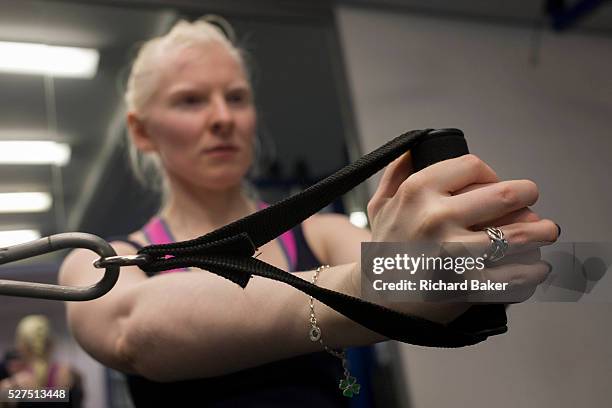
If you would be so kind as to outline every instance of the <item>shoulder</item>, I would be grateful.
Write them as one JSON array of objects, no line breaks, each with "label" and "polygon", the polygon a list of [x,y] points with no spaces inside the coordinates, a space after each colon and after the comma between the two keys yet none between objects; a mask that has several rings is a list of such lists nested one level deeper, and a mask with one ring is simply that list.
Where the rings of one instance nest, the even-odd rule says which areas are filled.
[{"label": "shoulder", "polygon": [[339,227],[343,228],[347,226],[352,226],[348,217],[344,214],[332,213],[317,213],[305,220],[302,224],[304,230],[320,234],[325,234],[330,232]]},{"label": "shoulder", "polygon": [[350,221],[348,216],[342,214],[332,213],[322,213],[313,215],[302,223],[302,226],[305,238],[319,259],[330,264],[334,264],[343,263],[347,257],[352,258],[355,253],[355,248],[360,251],[360,243],[363,241],[369,241],[371,236],[369,230],[355,226]]},{"label": "shoulder", "polygon": [[324,234],[335,233],[339,227],[341,231],[349,230],[356,231],[368,232],[368,230],[363,228],[358,227],[351,223],[349,218],[346,214],[332,213],[317,213],[305,220],[302,225],[307,229]]},{"label": "shoulder", "polygon": [[[143,246],[147,245],[142,234],[134,233],[126,236],[126,240],[118,239],[109,241],[109,243],[118,255],[131,255],[137,253],[138,248],[128,241],[128,240]],[[79,249],[72,250],[67,256],[64,261],[64,265],[68,264],[86,262],[97,259],[98,255],[94,252],[90,250],[82,248],[77,248]]]},{"label": "shoulder", "polygon": [[[117,253],[119,255],[128,255],[136,253],[139,249],[132,243],[142,246],[148,245],[145,237],[143,233],[139,231],[134,232],[124,236],[117,236],[110,238],[109,243]],[[70,259],[78,259],[84,257],[88,259],[89,255],[96,258],[97,254],[92,251],[80,248],[70,252],[66,258],[66,261]]]},{"label": "shoulder", "polygon": [[130,247],[132,252],[136,252],[142,247],[146,246],[150,244],[142,230],[138,230],[128,234],[124,235],[113,236],[109,238],[111,246],[120,248],[122,250],[126,250],[130,251]]},{"label": "shoulder", "polygon": [[[59,283],[66,285],[82,285],[95,283],[100,279],[103,273],[103,269],[94,269],[93,264],[100,256],[91,250],[79,248],[68,253],[61,266],[59,274]],[[137,253],[138,248],[126,241],[120,240],[114,240],[109,243],[118,255],[132,255]],[[142,245],[147,245],[141,233],[136,232],[127,236],[128,239]],[[146,277],[145,273],[135,268],[122,268],[122,275],[129,273],[124,273],[124,269],[130,270],[129,275],[141,277]],[[90,273],[82,273],[89,268]]]}]

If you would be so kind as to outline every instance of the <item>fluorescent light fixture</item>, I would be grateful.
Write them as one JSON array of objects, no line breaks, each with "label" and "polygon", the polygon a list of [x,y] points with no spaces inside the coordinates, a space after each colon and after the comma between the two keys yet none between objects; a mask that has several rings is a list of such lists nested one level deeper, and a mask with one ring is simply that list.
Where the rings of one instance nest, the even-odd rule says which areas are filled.
[{"label": "fluorescent light fixture", "polygon": [[21,74],[49,75],[57,77],[67,77],[91,79],[96,75],[99,59],[99,53],[96,49],[44,45],[46,44],[30,43],[8,42],[0,41],[0,71]]},{"label": "fluorescent light fixture", "polygon": [[354,225],[361,228],[364,228],[368,225],[368,221],[367,216],[363,211],[354,211],[356,212],[351,212],[349,218],[350,222]]},{"label": "fluorescent light fixture", "polygon": [[69,145],[50,141],[0,141],[0,164],[53,164],[63,166],[67,164],[70,159],[71,151]]},{"label": "fluorescent light fixture", "polygon": [[26,229],[21,230],[0,231],[0,247],[6,247],[35,240],[40,238],[40,232],[36,230]]},{"label": "fluorescent light fixture", "polygon": [[42,212],[47,211],[51,208],[52,198],[50,194],[45,192],[21,192],[19,193],[0,193],[0,213],[14,213],[37,212]]}]

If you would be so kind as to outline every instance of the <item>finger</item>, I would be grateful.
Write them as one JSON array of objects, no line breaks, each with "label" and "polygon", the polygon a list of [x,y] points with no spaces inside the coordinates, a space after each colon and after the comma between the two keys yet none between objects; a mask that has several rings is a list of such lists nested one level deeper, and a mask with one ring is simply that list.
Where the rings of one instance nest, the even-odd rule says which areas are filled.
[{"label": "finger", "polygon": [[472,184],[453,192],[453,195],[457,195],[461,194],[491,185],[493,185],[496,183],[475,183],[477,184]]},{"label": "finger", "polygon": [[545,261],[540,260],[529,264],[515,263],[489,267],[483,270],[481,280],[491,280],[492,282],[507,283],[514,288],[530,286],[535,286],[545,281],[551,272],[551,266]]},{"label": "finger", "polygon": [[481,230],[487,227],[492,226],[497,227],[505,225],[517,223],[521,223],[536,222],[541,220],[538,214],[528,208],[522,208],[522,209],[509,213],[504,216],[486,223],[474,226],[472,226],[472,229],[477,230]]},{"label": "finger", "polygon": [[[498,226],[522,222],[533,222],[538,221],[541,219],[537,213],[528,208],[523,208],[503,216],[497,219],[490,221],[485,224],[480,224],[472,226],[472,229],[477,230],[481,230],[489,226]],[[497,183],[483,183],[481,184],[473,184],[462,189],[453,194],[457,195],[495,184]]]},{"label": "finger", "polygon": [[[538,221],[532,222],[516,223],[498,227],[502,230],[506,239],[515,248],[515,252],[522,252],[526,250],[552,244],[558,239],[558,230],[557,225],[551,220],[547,219],[543,219]],[[487,234],[483,232],[484,236]]]},{"label": "finger", "polygon": [[[541,218],[533,211],[528,208],[523,208],[486,223],[473,226],[471,227],[475,230],[481,230],[488,226],[497,226],[521,222],[530,222],[539,221]],[[458,195],[494,184],[496,183],[484,183],[480,184],[473,184],[462,189],[454,193],[453,195]]]},{"label": "finger", "polygon": [[458,220],[465,226],[482,225],[489,222],[503,217],[513,212],[529,206],[535,203],[538,198],[538,188],[534,182],[527,180],[512,180],[501,182],[454,196],[446,198],[452,201],[451,207]]},{"label": "finger", "polygon": [[[505,252],[505,256],[527,252],[536,250],[541,247],[549,245],[555,242],[558,236],[558,230],[556,224],[550,220],[546,219],[533,222],[514,223],[498,227],[502,232],[504,237],[508,243],[508,247]],[[492,245],[491,239],[485,231],[478,231],[469,234],[463,238],[461,242],[470,244],[470,250],[477,255],[488,253]]]},{"label": "finger", "polygon": [[425,183],[438,191],[449,195],[472,184],[493,183],[499,181],[495,172],[485,163],[477,157],[471,154],[467,154],[459,157],[435,163],[428,167],[414,174],[413,178],[421,180]]},{"label": "finger", "polygon": [[383,198],[389,198],[395,195],[399,187],[413,172],[412,160],[410,150],[392,162],[387,166],[379,183],[379,185],[373,197],[378,199]]},{"label": "finger", "polygon": [[[487,266],[485,269],[478,269],[470,271],[468,275],[469,279],[474,278],[486,285],[483,291],[470,294],[470,300],[481,302],[493,302],[512,303],[525,301],[534,293],[538,285],[545,281],[550,274],[552,268],[547,262],[539,260],[539,251],[533,251],[528,257],[534,260],[525,264],[523,258],[519,262],[507,263],[501,263]],[[489,283],[495,284],[497,288],[493,290],[489,289]],[[504,283],[502,287],[497,286]]]},{"label": "finger", "polygon": [[499,266],[507,264],[531,264],[537,262],[541,260],[541,251],[538,247],[536,249],[524,251],[519,253],[509,254],[493,264],[496,266]]},{"label": "finger", "polygon": [[[528,222],[539,221],[541,218],[534,212],[528,208],[523,208],[487,223],[486,225],[477,225],[473,228],[480,229],[484,228],[487,226],[496,226],[519,222]],[[456,192],[452,195],[457,195],[469,192],[477,189],[496,184],[497,183],[482,183],[480,184],[473,184],[468,186]]]},{"label": "finger", "polygon": [[507,283],[507,289],[494,295],[496,300],[506,303],[523,302],[533,295],[538,285],[546,281],[552,269],[550,265],[544,261],[538,261],[531,264],[510,264],[487,268],[483,272],[483,278],[492,282]]}]

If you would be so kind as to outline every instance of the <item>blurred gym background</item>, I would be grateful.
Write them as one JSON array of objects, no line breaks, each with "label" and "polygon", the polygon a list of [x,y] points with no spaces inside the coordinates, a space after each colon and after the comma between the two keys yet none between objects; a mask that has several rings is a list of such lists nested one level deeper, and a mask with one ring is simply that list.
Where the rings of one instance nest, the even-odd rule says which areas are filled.
[{"label": "blurred gym background", "polygon": [[[538,183],[542,195],[535,211],[562,224],[564,241],[610,241],[612,197],[608,179],[612,142],[609,121],[612,111],[612,4],[602,0],[545,1],[299,0],[82,0],[0,1],[0,247],[60,232],[81,231],[109,237],[138,229],[156,210],[157,196],[139,187],[130,172],[123,142],[125,135],[123,85],[138,43],[167,31],[178,18],[192,19],[211,12],[229,19],[250,57],[259,114],[259,134],[264,152],[253,181],[264,198],[271,203],[316,181],[408,129],[452,127],[463,128],[472,151],[490,163],[503,178],[530,178]],[[413,407],[450,406],[543,407],[608,406],[612,398],[608,388],[612,372],[612,353],[608,345],[610,304],[570,304],[514,305],[510,310],[510,333],[468,350],[428,350],[389,342],[375,347],[370,354],[371,394],[355,402],[356,406]],[[42,312],[52,320],[57,339],[55,358],[72,363],[84,377],[86,407],[130,407],[118,373],[105,369],[79,349],[67,330],[63,303],[4,297],[0,298],[0,355],[12,346],[15,326],[24,315]],[[0,278],[55,282],[63,253],[0,267]],[[355,224],[366,226],[365,205],[376,187],[376,177],[325,210],[348,213]],[[54,52],[55,47],[78,47],[85,59],[80,67],[46,64],[70,57],[45,57],[31,67],[16,67],[13,52]]]}]

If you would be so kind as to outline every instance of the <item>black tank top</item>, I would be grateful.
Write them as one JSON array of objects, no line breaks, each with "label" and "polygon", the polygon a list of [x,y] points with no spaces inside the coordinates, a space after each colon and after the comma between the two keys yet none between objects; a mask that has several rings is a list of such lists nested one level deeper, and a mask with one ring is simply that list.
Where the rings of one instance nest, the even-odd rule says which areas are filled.
[{"label": "black tank top", "polygon": [[[340,360],[323,351],[278,361],[226,375],[209,378],[163,383],[152,381],[138,375],[126,375],[131,396],[136,408],[156,406],[183,406],[183,401],[189,401],[189,406],[223,408],[227,407],[262,408],[290,407],[305,408],[349,407],[349,399],[341,395],[338,384],[343,372]],[[322,264],[315,256],[304,237],[300,224],[291,230],[294,238],[297,252],[295,270],[299,271],[315,269]],[[128,242],[137,247],[141,246],[123,237],[114,239]],[[307,315],[295,318],[308,319]]]}]

